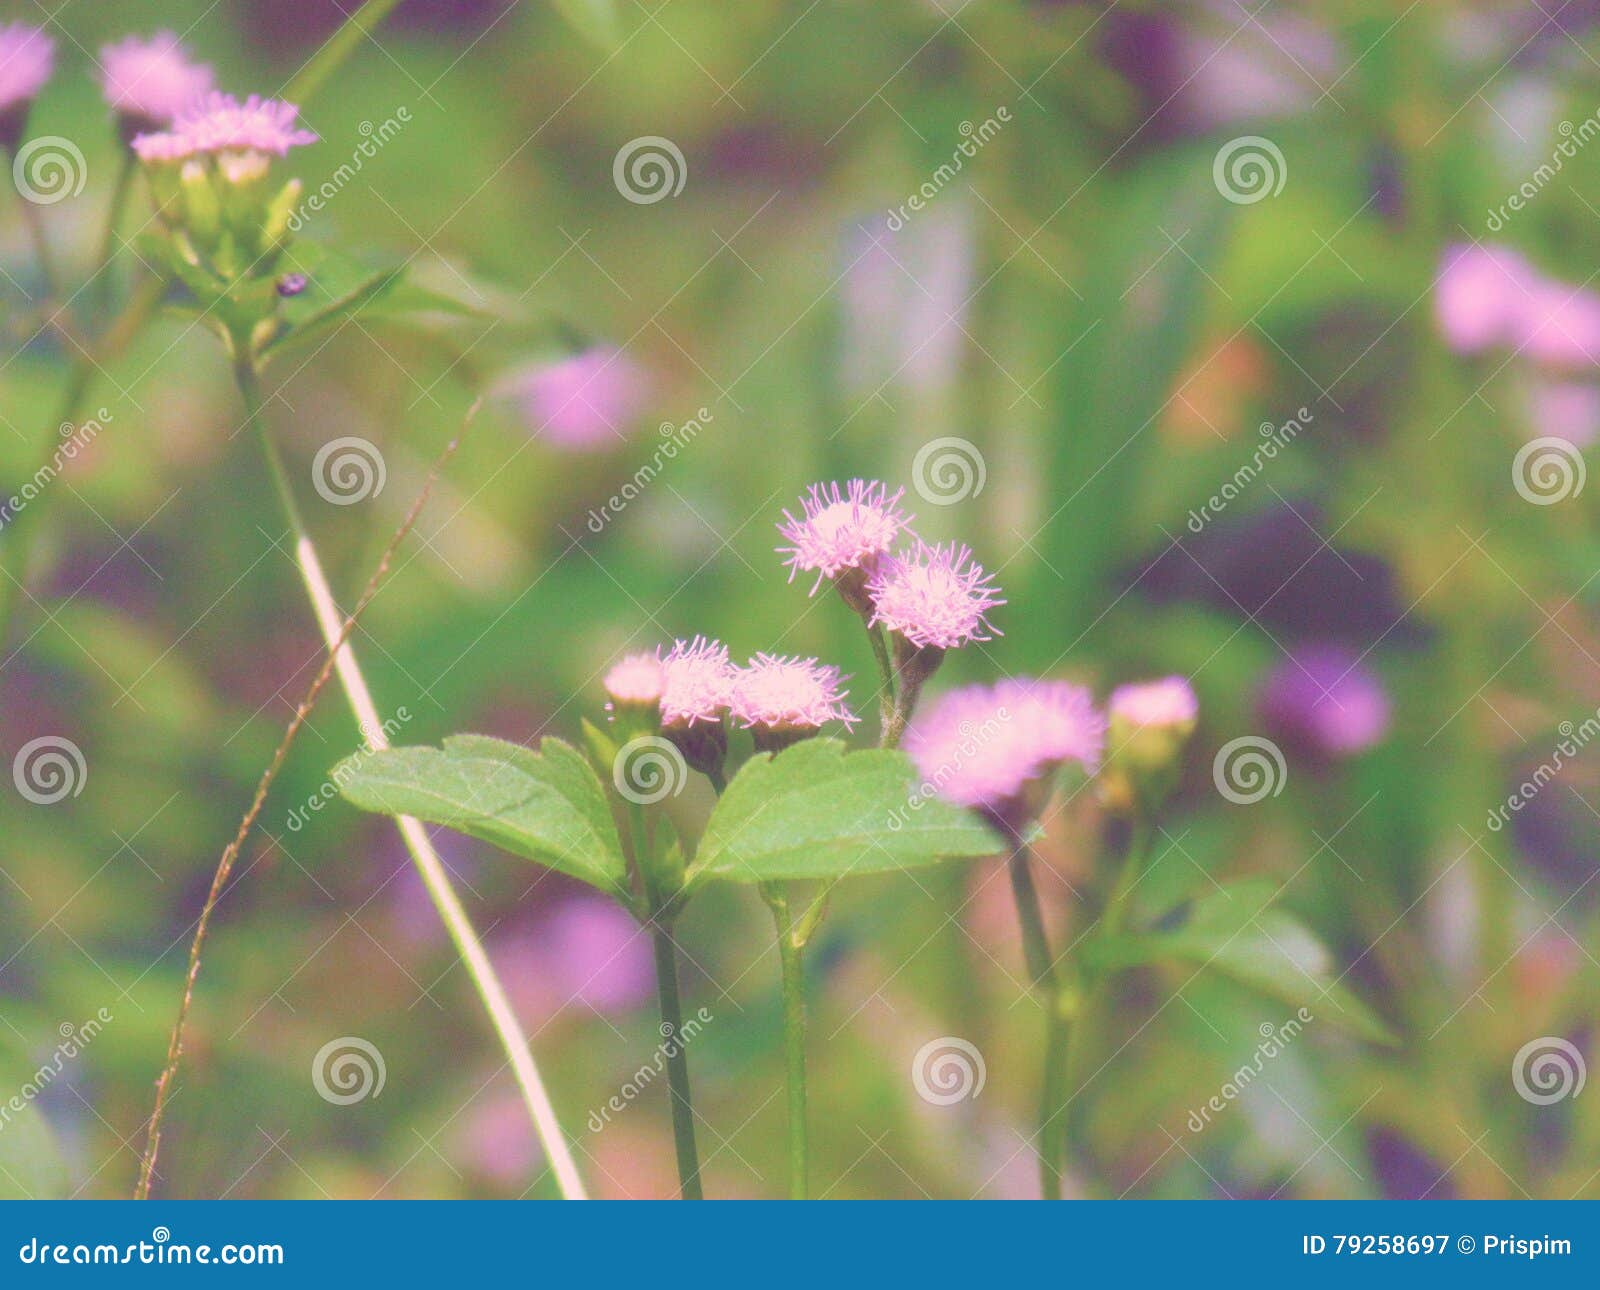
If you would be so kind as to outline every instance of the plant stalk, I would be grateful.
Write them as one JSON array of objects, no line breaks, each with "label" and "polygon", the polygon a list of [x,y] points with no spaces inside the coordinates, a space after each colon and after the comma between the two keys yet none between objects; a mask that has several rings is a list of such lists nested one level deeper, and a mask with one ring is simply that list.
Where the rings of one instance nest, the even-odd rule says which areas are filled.
[{"label": "plant stalk", "polygon": [[1067,1068],[1071,1046],[1075,993],[1065,986],[1050,949],[1037,891],[1031,874],[1029,848],[1020,840],[1009,861],[1010,877],[1022,931],[1025,959],[1030,977],[1042,994],[1046,1013],[1046,1044],[1041,1086],[1038,1135],[1041,1194],[1046,1199],[1062,1199],[1062,1168],[1068,1120]]},{"label": "plant stalk", "polygon": [[[396,823],[427,890],[483,1003],[517,1080],[535,1130],[564,1198],[586,1199],[586,1193],[526,1039],[502,985],[450,881],[444,865],[419,820],[408,816],[395,816]],[[374,752],[390,746],[379,714],[350,642],[339,643],[343,620],[292,492],[279,450],[267,430],[262,413],[258,376],[248,355],[240,355],[233,365],[249,421],[256,431],[273,486],[294,539],[296,563],[326,645],[334,655],[337,674],[358,725]]]},{"label": "plant stalk", "polygon": [[668,1078],[676,1156],[680,1180],[680,1197],[686,1200],[703,1200],[695,1135],[694,1117],[687,1059],[682,1036],[682,1017],[675,949],[665,911],[658,906],[650,918],[661,1018],[667,1052]]},{"label": "plant stalk", "polygon": [[761,886],[763,896],[773,912],[782,980],[791,1199],[806,1199],[808,1190],[808,1148],[805,1043],[806,1022],[804,964],[805,940],[800,929],[792,924],[788,896],[781,884],[769,883]]}]

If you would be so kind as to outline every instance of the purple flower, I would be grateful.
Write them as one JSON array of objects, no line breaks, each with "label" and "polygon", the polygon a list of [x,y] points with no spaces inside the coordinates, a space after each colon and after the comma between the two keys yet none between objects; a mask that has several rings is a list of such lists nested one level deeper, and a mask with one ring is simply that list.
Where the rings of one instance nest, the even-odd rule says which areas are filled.
[{"label": "purple flower", "polygon": [[557,361],[532,365],[515,371],[500,384],[501,391],[515,401],[530,431],[555,446],[569,451],[591,451],[614,447],[625,437],[642,410],[646,384],[641,370],[615,348],[596,347]]},{"label": "purple flower", "polygon": [[730,700],[734,674],[726,645],[699,635],[689,641],[677,640],[661,662],[662,676],[660,711],[663,726],[669,728],[689,727],[699,722],[718,723]]},{"label": "purple flower", "polygon": [[4,114],[31,102],[53,73],[55,42],[40,29],[23,23],[14,23],[0,27],[0,114]]},{"label": "purple flower", "polygon": [[1378,679],[1352,651],[1338,645],[1323,644],[1298,648],[1272,670],[1261,690],[1260,707],[1263,719],[1276,735],[1314,755],[1341,757],[1359,752],[1378,742],[1389,728],[1390,700]]},{"label": "purple flower", "polygon": [[847,727],[859,720],[844,703],[848,693],[840,689],[842,679],[837,668],[820,664],[816,659],[801,659],[758,653],[747,666],[735,672],[730,701],[730,715],[742,722],[745,728],[758,726],[777,731],[812,732],[830,720],[841,720]]},{"label": "purple flower", "polygon": [[779,554],[787,554],[791,581],[798,572],[815,572],[818,576],[810,594],[816,593],[824,580],[834,579],[852,570],[871,571],[878,559],[890,550],[900,533],[907,530],[911,519],[897,505],[905,490],[890,492],[882,482],[851,479],[842,491],[837,482],[814,484],[802,501],[802,514],[797,518],[786,509],[778,531],[792,545],[778,548]]},{"label": "purple flower", "polygon": [[950,692],[915,719],[903,742],[925,782],[948,801],[1007,815],[1029,785],[1046,777],[1066,761],[1076,761],[1093,771],[1103,752],[1106,724],[1087,688],[1066,682],[1013,678],[992,686],[974,685]]},{"label": "purple flower", "polygon": [[638,652],[626,656],[607,671],[603,680],[603,687],[614,704],[619,706],[648,707],[656,705],[662,697],[664,678],[664,665],[654,654]]},{"label": "purple flower", "polygon": [[168,132],[139,134],[132,144],[141,161],[166,164],[202,154],[249,158],[249,171],[263,170],[266,154],[286,156],[290,148],[317,142],[316,133],[296,127],[298,108],[293,104],[252,95],[242,103],[228,94],[212,92],[177,116]]},{"label": "purple flower", "polygon": [[150,128],[170,124],[186,111],[195,107],[213,88],[213,71],[208,65],[191,62],[177,36],[171,30],[162,30],[147,39],[132,35],[118,43],[105,46],[100,52],[103,96],[115,112]]},{"label": "purple flower", "polygon": [[598,896],[580,895],[563,901],[542,926],[537,938],[551,977],[561,992],[569,999],[608,1015],[632,1010],[652,996],[654,978],[649,941],[632,918],[611,900]]},{"label": "purple flower", "polygon": [[1132,729],[1152,727],[1165,728],[1192,728],[1198,716],[1198,700],[1188,680],[1181,676],[1170,676],[1159,680],[1123,685],[1112,691],[1108,709],[1112,719]]},{"label": "purple flower", "polygon": [[869,581],[867,591],[873,607],[869,626],[884,625],[920,649],[953,649],[973,640],[989,640],[994,630],[985,617],[990,610],[1005,603],[980,565],[972,562],[969,548],[956,545],[932,546],[920,541],[911,551],[881,562]]},{"label": "purple flower", "polygon": [[1447,344],[1459,352],[1473,354],[1495,346],[1515,344],[1519,332],[1523,306],[1539,274],[1521,254],[1507,247],[1456,245],[1446,249],[1435,286],[1435,314]]}]

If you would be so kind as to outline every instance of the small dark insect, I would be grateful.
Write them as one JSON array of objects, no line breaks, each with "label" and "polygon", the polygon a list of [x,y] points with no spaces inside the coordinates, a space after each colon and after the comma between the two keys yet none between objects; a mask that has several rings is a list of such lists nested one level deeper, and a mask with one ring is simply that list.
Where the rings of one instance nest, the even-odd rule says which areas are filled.
[{"label": "small dark insect", "polygon": [[298,273],[290,273],[281,277],[276,284],[277,293],[282,297],[287,298],[297,296],[305,290],[308,284],[308,279],[306,275]]}]

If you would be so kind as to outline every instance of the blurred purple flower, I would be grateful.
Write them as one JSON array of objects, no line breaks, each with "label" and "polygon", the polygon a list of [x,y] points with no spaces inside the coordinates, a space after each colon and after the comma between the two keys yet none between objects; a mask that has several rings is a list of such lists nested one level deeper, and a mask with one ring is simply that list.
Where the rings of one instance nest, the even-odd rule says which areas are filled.
[{"label": "blurred purple flower", "polygon": [[1495,347],[1509,348],[1544,366],[1579,368],[1600,364],[1600,293],[1547,277],[1521,254],[1503,245],[1457,245],[1446,250],[1435,286],[1435,313],[1446,342],[1460,353],[1473,354]]},{"label": "blurred purple flower", "polygon": [[38,28],[24,23],[15,23],[0,27],[0,116],[9,113],[30,103],[53,72],[55,45],[53,39]]},{"label": "blurred purple flower", "polygon": [[1361,663],[1359,655],[1339,645],[1319,644],[1296,649],[1268,675],[1260,695],[1261,716],[1275,736],[1313,756],[1342,757],[1362,751],[1379,741],[1388,729],[1390,717],[1389,698],[1376,676]]},{"label": "blurred purple flower", "polygon": [[885,218],[860,224],[848,238],[846,276],[840,292],[845,313],[844,366],[852,386],[872,389],[895,382],[917,389],[939,388],[957,372],[964,340],[965,304],[971,291],[972,255],[971,219],[951,193],[952,208],[915,213],[898,231],[890,231]]},{"label": "blurred purple flower", "polygon": [[1600,433],[1600,386],[1576,381],[1538,380],[1529,390],[1527,399],[1530,434],[1560,437],[1581,448],[1593,443]]},{"label": "blurred purple flower", "polygon": [[568,899],[546,918],[535,934],[550,977],[565,999],[574,1000],[607,1015],[633,1010],[653,995],[653,959],[648,939],[630,915],[612,901],[598,896],[580,895]]},{"label": "blurred purple flower", "polygon": [[597,451],[614,447],[626,437],[643,408],[647,385],[642,370],[615,348],[595,347],[554,362],[534,364],[513,372],[500,383],[500,392],[515,401],[530,432],[559,448],[571,451]]}]

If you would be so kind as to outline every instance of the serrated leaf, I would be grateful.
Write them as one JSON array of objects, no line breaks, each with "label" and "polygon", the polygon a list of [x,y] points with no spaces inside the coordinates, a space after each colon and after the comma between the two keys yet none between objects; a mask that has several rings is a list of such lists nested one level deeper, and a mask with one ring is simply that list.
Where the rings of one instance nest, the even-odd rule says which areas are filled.
[{"label": "serrated leaf", "polygon": [[972,812],[919,792],[919,778],[909,757],[898,751],[877,749],[849,752],[841,741],[814,738],[774,755],[758,754],[745,763],[722,796],[706,826],[688,876],[691,882],[718,879],[750,883],[787,879],[823,879],[907,869],[949,858],[994,855],[1006,844]]},{"label": "serrated leaf", "polygon": [[491,737],[467,734],[446,738],[443,748],[413,747],[354,754],[332,772],[346,799],[361,809],[392,815],[405,815],[453,828],[549,866],[625,900],[628,896],[626,862],[604,790],[582,753],[556,738],[545,738],[538,751]]},{"label": "serrated leaf", "polygon": [[1225,975],[1258,992],[1334,1022],[1375,1043],[1396,1044],[1394,1033],[1351,992],[1338,983],[1331,956],[1318,938],[1289,912],[1271,906],[1279,891],[1270,881],[1250,880],[1227,886],[1193,903],[1183,921],[1173,928],[1142,934],[1117,935],[1091,944],[1087,954],[1096,970],[1111,971],[1176,960]]}]

